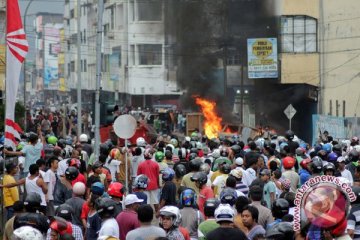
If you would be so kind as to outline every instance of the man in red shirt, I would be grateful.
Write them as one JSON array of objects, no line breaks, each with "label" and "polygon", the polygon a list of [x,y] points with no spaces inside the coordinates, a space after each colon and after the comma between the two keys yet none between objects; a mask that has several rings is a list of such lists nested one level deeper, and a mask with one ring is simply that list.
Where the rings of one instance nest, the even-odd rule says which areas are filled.
[{"label": "man in red shirt", "polygon": [[140,227],[140,223],[138,219],[137,212],[136,212],[138,208],[143,201],[144,200],[137,198],[138,197],[134,194],[128,194],[125,198],[125,203],[124,203],[126,208],[121,212],[119,214],[116,218],[119,227],[120,237],[121,240],[126,238],[127,233],[130,231]]},{"label": "man in red shirt", "polygon": [[147,190],[143,192],[147,195],[148,200],[147,204],[153,204],[154,206],[155,212],[158,212],[159,208],[159,175],[160,171],[158,163],[152,160],[152,152],[148,149],[147,149],[144,155],[145,159],[146,160],[139,164],[137,172],[137,175],[143,174],[147,176],[149,179]]},{"label": "man in red shirt", "polygon": [[207,175],[205,172],[197,172],[191,177],[191,181],[195,182],[196,187],[200,188],[199,189],[199,195],[197,201],[200,213],[201,212],[204,216],[204,205],[207,199],[212,198],[214,198],[214,194],[212,189],[210,187],[206,186],[207,180],[208,180]]}]

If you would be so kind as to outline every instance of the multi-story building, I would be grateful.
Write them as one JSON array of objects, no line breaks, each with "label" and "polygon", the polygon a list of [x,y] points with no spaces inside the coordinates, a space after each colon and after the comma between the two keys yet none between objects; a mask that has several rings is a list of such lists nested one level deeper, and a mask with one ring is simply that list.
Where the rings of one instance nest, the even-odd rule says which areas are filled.
[{"label": "multi-story building", "polygon": [[33,80],[32,86],[34,86],[37,92],[37,100],[52,100],[53,103],[61,100],[58,95],[59,87],[59,80],[58,55],[60,52],[60,31],[63,26],[63,14],[57,14],[44,12],[36,13],[35,24],[35,28],[36,38],[35,42],[36,48],[36,54],[35,58],[36,64],[36,76]]},{"label": "multi-story building", "polygon": [[[144,107],[163,100],[177,99],[179,94],[176,83],[176,69],[173,63],[173,56],[169,53],[172,49],[173,40],[169,37],[166,26],[167,10],[168,6],[165,1],[155,0],[149,2],[140,0],[120,1],[109,0],[104,2],[102,57],[102,77],[101,86],[102,90],[101,101],[116,102],[124,105],[128,104],[135,106]],[[64,28],[68,51],[65,51],[65,78],[72,93],[73,102],[76,96],[76,72],[77,50],[76,33],[81,34],[81,82],[83,91],[82,98],[84,103],[92,101],[96,83],[96,54],[97,1],[81,1],[80,31],[77,30],[76,14],[77,10],[76,1],[65,1]]]},{"label": "multi-story building", "polygon": [[358,9],[358,1],[354,0],[345,0],[340,2],[332,0],[320,0],[319,37],[319,44],[321,55],[320,54],[321,64],[320,69],[321,83],[320,87],[321,97],[321,114],[343,117],[356,117],[360,115],[360,94],[358,90],[360,86],[360,49],[358,45],[359,41],[360,31],[359,25],[360,21],[360,15]]}]

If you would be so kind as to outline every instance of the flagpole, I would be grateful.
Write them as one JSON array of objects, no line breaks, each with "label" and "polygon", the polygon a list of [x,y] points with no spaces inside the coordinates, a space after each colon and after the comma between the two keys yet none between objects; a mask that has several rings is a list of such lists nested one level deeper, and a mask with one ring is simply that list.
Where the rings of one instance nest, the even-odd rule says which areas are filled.
[{"label": "flagpole", "polygon": [[[1,165],[2,168],[5,172],[5,163],[6,155],[4,149],[5,151],[5,136],[6,130],[5,132],[6,124],[6,103],[7,105],[6,89],[7,63],[7,21],[6,23],[4,29],[5,27],[5,55],[4,82],[4,92],[3,96],[4,106],[4,136],[3,161]],[[3,192],[2,190],[1,193],[0,192],[2,202],[1,205],[1,231],[4,232],[4,225],[5,227],[4,220],[4,200],[2,192]],[[6,22],[8,18],[8,3],[9,2],[5,1],[5,6],[6,14],[5,16]],[[2,185],[3,183],[4,174],[1,175],[1,179],[0,181]]]}]

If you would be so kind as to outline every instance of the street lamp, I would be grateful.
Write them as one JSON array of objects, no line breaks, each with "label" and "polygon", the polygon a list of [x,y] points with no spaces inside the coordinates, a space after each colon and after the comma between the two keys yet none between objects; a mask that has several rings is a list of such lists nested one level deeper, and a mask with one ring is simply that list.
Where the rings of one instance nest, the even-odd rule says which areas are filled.
[{"label": "street lamp", "polygon": [[[26,102],[26,59],[25,59],[23,67],[23,72],[24,88],[23,86],[24,94],[24,109],[25,107],[24,116],[24,129],[26,132],[27,124],[27,119]],[[31,4],[34,0],[30,0],[27,5],[25,9],[24,15],[23,20],[24,18],[24,31],[26,35],[26,19],[28,10]]]}]

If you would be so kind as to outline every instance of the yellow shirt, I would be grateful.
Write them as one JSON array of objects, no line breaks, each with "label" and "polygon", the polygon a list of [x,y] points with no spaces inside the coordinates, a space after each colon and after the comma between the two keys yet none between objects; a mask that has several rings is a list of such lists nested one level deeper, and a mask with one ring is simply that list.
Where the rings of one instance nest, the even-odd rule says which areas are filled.
[{"label": "yellow shirt", "polygon": [[216,171],[212,173],[214,174],[212,174],[210,179],[212,183],[213,181],[214,183],[214,181],[216,177],[222,174],[219,170]]},{"label": "yellow shirt", "polygon": [[[13,187],[11,188],[3,188],[4,204],[5,207],[12,206],[15,202],[19,200],[19,196],[18,187]],[[14,177],[10,175],[6,174],[5,175],[3,181],[3,185],[6,185],[12,183],[16,183],[16,181]]]}]

